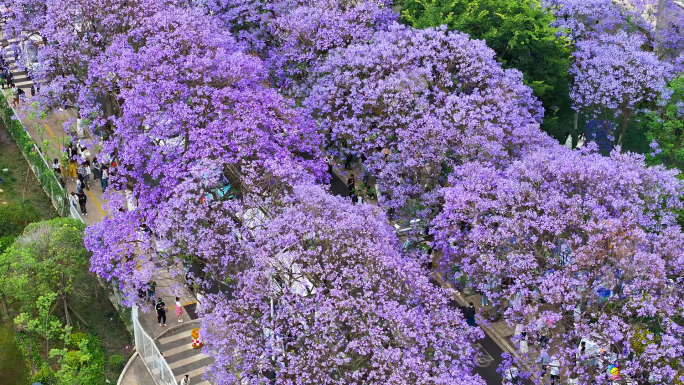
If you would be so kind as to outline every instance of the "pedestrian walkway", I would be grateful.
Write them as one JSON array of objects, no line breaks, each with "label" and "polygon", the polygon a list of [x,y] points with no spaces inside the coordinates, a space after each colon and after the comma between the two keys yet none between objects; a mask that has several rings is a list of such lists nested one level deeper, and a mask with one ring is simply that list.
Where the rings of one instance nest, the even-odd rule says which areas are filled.
[{"label": "pedestrian walkway", "polygon": [[201,380],[205,367],[214,363],[214,359],[201,353],[201,349],[196,349],[191,346],[192,340],[190,333],[192,329],[200,327],[198,322],[189,322],[177,327],[158,338],[156,342],[159,349],[165,358],[174,375],[177,382],[181,380],[186,374],[190,376],[190,383],[194,385],[210,385],[210,382],[206,380]]},{"label": "pedestrian walkway", "polygon": [[[40,150],[48,162],[55,158],[59,158],[64,149],[62,144],[68,136],[63,127],[63,123],[71,121],[75,128],[77,116],[75,109],[66,109],[54,111],[44,119],[28,119],[31,100],[31,88],[34,84],[25,71],[21,71],[16,63],[13,50],[8,46],[13,42],[2,38],[0,41],[5,59],[14,77],[14,84],[25,90],[26,98],[15,110],[26,130],[38,145]],[[157,283],[157,298],[161,298],[167,304],[167,327],[160,327],[156,319],[156,315],[151,306],[146,313],[141,312],[139,318],[140,325],[152,336],[159,336],[173,325],[178,324],[175,313],[175,296],[180,296],[182,305],[191,307],[196,301],[193,294],[187,289],[184,272],[181,267],[172,267],[177,271],[172,272],[167,269],[159,269],[159,273],[154,279]],[[87,216],[78,212],[84,223],[88,225],[103,221],[108,214],[108,201],[104,199],[100,181],[95,181],[91,174],[90,188],[84,190],[88,199],[86,205]],[[190,370],[195,379],[192,383],[197,385],[205,364],[210,363],[199,348],[185,351],[184,356],[175,365],[176,369],[170,365],[175,376],[177,371]],[[122,384],[153,384],[154,381],[147,370],[141,371],[140,367],[145,368],[143,360],[139,358],[133,361],[120,380]],[[95,148],[97,144],[86,129],[78,138],[86,147]],[[76,177],[64,177],[67,193],[76,192]],[[12,98],[10,88],[1,90],[9,102]],[[188,323],[191,319],[186,310],[181,318]],[[91,158],[98,155],[91,149]],[[63,167],[61,175],[67,175],[66,171]],[[75,130],[71,136],[76,135]],[[206,381],[202,385],[210,383]]]},{"label": "pedestrian walkway", "polygon": [[[59,158],[64,148],[62,144],[67,136],[62,124],[68,121],[76,122],[77,115],[74,109],[68,109],[52,113],[44,120],[26,118],[31,99],[30,92],[33,82],[27,75],[25,71],[20,71],[15,61],[13,50],[7,46],[8,40],[2,40],[4,56],[14,77],[15,85],[25,90],[28,99],[23,102],[15,109],[29,135],[35,140],[44,156],[49,163],[51,159]],[[81,219],[88,225],[102,221],[107,214],[105,210],[107,202],[103,197],[103,191],[99,181],[94,181],[94,175],[91,175],[90,189],[84,190],[87,197],[86,210],[87,216],[81,214]],[[76,177],[65,177],[67,195],[76,191]],[[3,92],[9,102],[12,98],[10,89],[6,88]],[[92,143],[93,139],[87,136],[80,138],[85,143]],[[44,148],[45,140],[49,141],[51,148]],[[63,166],[61,175],[67,175],[67,171]]]}]

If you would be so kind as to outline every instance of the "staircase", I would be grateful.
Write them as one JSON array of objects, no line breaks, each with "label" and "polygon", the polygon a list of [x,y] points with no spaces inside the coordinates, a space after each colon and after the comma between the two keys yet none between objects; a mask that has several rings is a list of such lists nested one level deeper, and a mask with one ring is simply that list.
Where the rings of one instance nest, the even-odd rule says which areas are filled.
[{"label": "staircase", "polygon": [[204,372],[205,367],[214,363],[214,359],[202,353],[200,349],[195,349],[191,347],[191,341],[190,330],[200,327],[198,323],[189,323],[162,335],[156,342],[157,346],[167,362],[173,373],[177,382],[181,380],[187,373],[190,377],[190,383],[193,385],[211,385],[208,380],[201,381],[201,377]]}]

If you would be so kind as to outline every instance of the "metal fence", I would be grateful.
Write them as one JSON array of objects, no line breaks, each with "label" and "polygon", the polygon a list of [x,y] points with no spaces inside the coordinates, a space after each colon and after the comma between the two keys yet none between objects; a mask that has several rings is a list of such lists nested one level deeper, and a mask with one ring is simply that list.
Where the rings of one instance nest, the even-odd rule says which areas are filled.
[{"label": "metal fence", "polygon": [[63,217],[70,217],[82,221],[81,217],[78,213],[69,203],[66,190],[62,186],[60,182],[57,178],[51,166],[46,160],[33,139],[31,138],[23,124],[18,118],[14,109],[7,104],[4,94],[0,93],[0,110],[2,110],[1,117],[13,139],[46,193],[50,198],[59,215]]},{"label": "metal fence", "polygon": [[172,371],[151,337],[145,332],[138,319],[138,308],[134,305],[132,309],[132,317],[136,349],[153,378],[156,384],[161,385],[177,385]]}]

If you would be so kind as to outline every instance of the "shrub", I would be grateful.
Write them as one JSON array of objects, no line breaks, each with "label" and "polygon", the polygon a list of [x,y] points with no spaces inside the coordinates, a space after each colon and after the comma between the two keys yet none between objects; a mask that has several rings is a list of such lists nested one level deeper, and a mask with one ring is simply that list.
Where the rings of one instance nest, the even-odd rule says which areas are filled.
[{"label": "shrub", "polygon": [[109,363],[110,367],[116,370],[120,370],[124,367],[126,362],[124,357],[120,354],[112,354],[109,358]]},{"label": "shrub", "polygon": [[38,220],[38,218],[33,207],[27,204],[8,203],[0,205],[0,237],[13,236],[20,235],[27,224]]},{"label": "shrub", "polygon": [[[31,381],[33,383],[49,384],[51,383],[50,379],[51,377],[49,372],[48,371],[47,365],[45,365],[40,368],[40,370],[33,375]],[[54,377],[54,373],[53,371],[53,375]]]},{"label": "shrub", "polygon": [[81,361],[80,356],[78,351],[68,351],[64,357],[64,362],[68,365],[74,368],[77,368],[81,365]]},{"label": "shrub", "polygon": [[78,349],[80,347],[80,343],[88,336],[84,333],[80,332],[77,332],[70,335],[69,340],[69,344],[74,347]]},{"label": "shrub", "polygon": [[14,243],[15,237],[13,236],[0,236],[0,253],[2,253],[6,250]]}]

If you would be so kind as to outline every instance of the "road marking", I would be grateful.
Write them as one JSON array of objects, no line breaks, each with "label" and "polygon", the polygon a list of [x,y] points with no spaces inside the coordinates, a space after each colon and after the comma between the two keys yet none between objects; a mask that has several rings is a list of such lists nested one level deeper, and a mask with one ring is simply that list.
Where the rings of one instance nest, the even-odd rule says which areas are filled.
[{"label": "road marking", "polygon": [[[185,303],[183,303],[182,306],[185,306],[197,303],[197,301],[195,300]],[[175,307],[175,305],[171,306],[168,306],[167,309],[174,309]]]},{"label": "road marking", "polygon": [[491,354],[485,350],[483,346],[479,343],[475,343],[474,345],[480,350],[481,350],[482,354],[478,357],[476,361],[476,365],[479,367],[488,367],[490,364],[496,360],[491,356]]},{"label": "road marking", "polygon": [[60,150],[63,150],[63,146],[62,145],[55,137],[53,133],[47,124],[48,123],[44,123],[44,127],[48,130],[47,131],[55,143],[58,144]]},{"label": "road marking", "polygon": [[90,196],[91,196],[97,207],[104,217],[108,216],[107,215],[107,214],[103,209],[96,198],[95,197],[90,190],[86,190]]}]

